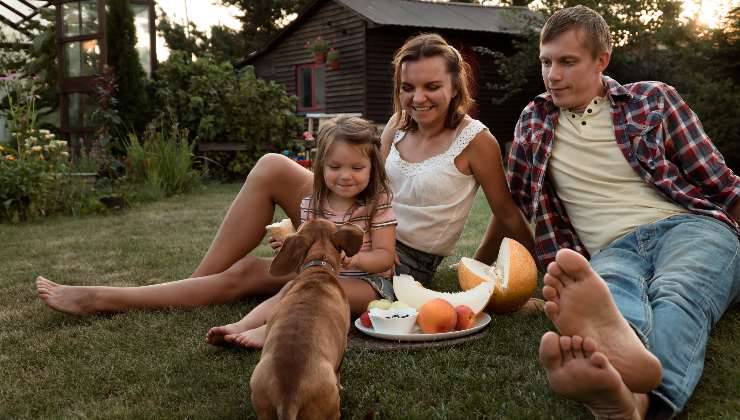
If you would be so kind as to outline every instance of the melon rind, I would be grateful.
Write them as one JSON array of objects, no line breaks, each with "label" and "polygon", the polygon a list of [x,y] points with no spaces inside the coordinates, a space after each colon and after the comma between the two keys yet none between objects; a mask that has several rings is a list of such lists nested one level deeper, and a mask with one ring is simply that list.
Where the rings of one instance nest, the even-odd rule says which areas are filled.
[{"label": "melon rind", "polygon": [[397,300],[401,301],[418,310],[423,305],[430,300],[437,298],[443,299],[447,301],[454,307],[461,305],[467,305],[476,315],[484,309],[493,293],[495,284],[492,282],[482,282],[477,286],[466,291],[456,292],[441,292],[428,289],[415,280],[410,275],[403,274],[393,277],[393,284],[395,296]]}]

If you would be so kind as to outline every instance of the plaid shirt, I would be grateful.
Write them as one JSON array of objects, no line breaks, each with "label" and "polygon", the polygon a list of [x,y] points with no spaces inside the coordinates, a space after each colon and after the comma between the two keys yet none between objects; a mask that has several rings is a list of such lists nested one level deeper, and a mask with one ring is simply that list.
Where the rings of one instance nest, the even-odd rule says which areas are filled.
[{"label": "plaid shirt", "polygon": [[[726,165],[722,156],[705,133],[697,116],[671,86],[658,82],[640,82],[623,86],[611,78],[604,76],[616,140],[628,163],[645,182],[651,185],[665,197],[694,213],[713,217],[731,226],[740,234],[740,227],[727,213],[740,194],[740,180]],[[560,248],[571,248],[590,258],[589,254],[577,235],[547,173],[547,164],[552,152],[555,128],[558,122],[559,108],[553,103],[549,94],[545,93],[538,96],[524,109],[516,126],[514,140],[508,160],[508,180],[513,198],[528,220],[536,220],[535,237],[537,257],[544,266],[551,262]]]}]

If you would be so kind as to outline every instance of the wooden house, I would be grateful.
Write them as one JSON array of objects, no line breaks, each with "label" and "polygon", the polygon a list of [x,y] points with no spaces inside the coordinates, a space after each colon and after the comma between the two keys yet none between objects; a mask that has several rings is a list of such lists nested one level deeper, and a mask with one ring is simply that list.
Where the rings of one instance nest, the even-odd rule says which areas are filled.
[{"label": "wooden house", "polygon": [[[512,136],[515,123],[522,109],[531,97],[542,89],[541,82],[530,91],[497,106],[492,100],[501,94],[488,86],[497,76],[492,56],[476,52],[476,47],[483,47],[506,54],[512,51],[512,38],[536,28],[540,21],[537,14],[524,7],[495,7],[461,3],[438,3],[409,0],[315,0],[306,6],[299,15],[260,50],[247,57],[241,65],[253,65],[258,77],[285,85],[288,93],[298,97],[297,111],[302,114],[327,113],[356,113],[379,124],[384,124],[392,114],[392,59],[395,52],[410,37],[420,33],[431,32],[439,33],[460,51],[473,70],[473,89],[477,104],[472,114],[486,124],[501,141],[508,141]],[[308,46],[319,37],[340,53],[338,67],[317,61]]]}]

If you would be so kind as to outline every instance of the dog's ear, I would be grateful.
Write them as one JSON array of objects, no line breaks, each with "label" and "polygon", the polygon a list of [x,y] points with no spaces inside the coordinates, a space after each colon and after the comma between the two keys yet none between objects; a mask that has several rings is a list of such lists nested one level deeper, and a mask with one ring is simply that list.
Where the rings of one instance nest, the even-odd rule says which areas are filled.
[{"label": "dog's ear", "polygon": [[270,274],[278,276],[286,275],[294,271],[297,272],[300,265],[304,260],[309,247],[308,241],[302,234],[295,234],[287,236],[282,247],[272,262],[269,270]]},{"label": "dog's ear", "polygon": [[362,229],[355,225],[350,223],[348,223],[341,226],[333,236],[332,239],[333,244],[339,249],[344,251],[347,256],[352,256],[358,253],[362,246],[364,233]]}]

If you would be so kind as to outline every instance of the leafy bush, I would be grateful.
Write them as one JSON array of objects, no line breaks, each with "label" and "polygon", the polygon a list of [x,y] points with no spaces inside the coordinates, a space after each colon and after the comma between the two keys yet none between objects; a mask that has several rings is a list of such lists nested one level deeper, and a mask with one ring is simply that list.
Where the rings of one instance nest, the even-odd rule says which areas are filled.
[{"label": "leafy bush", "polygon": [[125,144],[127,154],[128,176],[131,181],[144,187],[140,192],[140,198],[147,200],[187,192],[199,183],[199,175],[193,168],[193,146],[188,143],[188,130],[175,126],[169,129],[161,128],[149,128],[144,135],[144,140],[140,141],[136,134],[130,134]]},{"label": "leafy bush", "polygon": [[226,178],[243,178],[259,157],[267,152],[283,150],[295,141],[303,130],[303,119],[295,115],[295,98],[287,95],[282,85],[257,79],[251,66],[238,75],[229,63],[217,63],[207,57],[193,61],[184,53],[176,51],[157,70],[156,96],[164,115],[176,117],[181,127],[188,128],[191,141],[202,143],[215,142],[246,143],[248,150],[235,153],[220,153],[209,156],[220,170],[216,175]]}]

